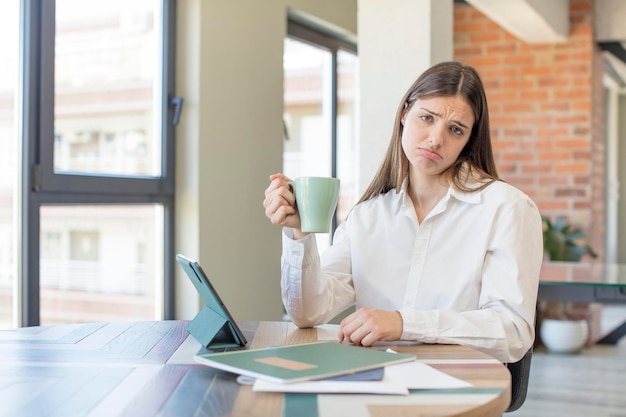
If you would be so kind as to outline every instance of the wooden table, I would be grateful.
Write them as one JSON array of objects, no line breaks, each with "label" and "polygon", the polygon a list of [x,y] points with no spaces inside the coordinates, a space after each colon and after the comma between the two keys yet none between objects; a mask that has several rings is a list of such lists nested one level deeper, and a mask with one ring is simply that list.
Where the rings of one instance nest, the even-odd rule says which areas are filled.
[{"label": "wooden table", "polygon": [[[78,324],[24,328],[0,332],[0,416],[27,417],[127,416],[132,417],[151,416],[257,416],[261,417],[406,416],[500,416],[510,402],[510,374],[504,366],[488,356],[470,348],[450,345],[395,346],[396,351],[416,353],[418,359],[444,372],[472,383],[474,387],[462,389],[414,391],[408,396],[368,395],[334,395],[254,393],[249,385],[239,385],[234,375],[196,364],[192,358],[202,347],[187,333],[185,320],[149,322]],[[298,329],[289,322],[241,322],[240,326],[248,339],[250,348],[317,341],[317,329]]]}]

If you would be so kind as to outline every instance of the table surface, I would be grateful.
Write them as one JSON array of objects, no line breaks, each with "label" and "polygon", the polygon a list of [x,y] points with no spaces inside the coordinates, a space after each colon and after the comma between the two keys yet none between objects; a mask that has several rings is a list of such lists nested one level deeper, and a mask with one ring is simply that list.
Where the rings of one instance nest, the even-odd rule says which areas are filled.
[{"label": "table surface", "polygon": [[[472,388],[445,390],[417,390],[406,396],[333,394],[335,395],[254,393],[249,385],[238,385],[235,375],[197,364],[193,360],[193,355],[205,349],[186,331],[187,321],[155,321],[147,322],[74,324],[23,328],[0,332],[0,416],[20,417],[129,416],[244,416],[281,417],[382,416],[387,417],[412,415],[429,416],[500,416],[510,402],[510,374],[504,365],[484,354],[470,348],[453,345],[402,345],[393,348],[398,351],[415,353],[418,359],[448,374],[472,383]],[[239,322],[249,342],[249,348],[317,341],[317,329],[298,329],[290,322]]]},{"label": "table surface", "polygon": [[622,287],[626,286],[626,264],[610,264],[591,262],[543,262],[540,276],[540,285],[561,285],[565,284],[570,285],[591,286]]}]

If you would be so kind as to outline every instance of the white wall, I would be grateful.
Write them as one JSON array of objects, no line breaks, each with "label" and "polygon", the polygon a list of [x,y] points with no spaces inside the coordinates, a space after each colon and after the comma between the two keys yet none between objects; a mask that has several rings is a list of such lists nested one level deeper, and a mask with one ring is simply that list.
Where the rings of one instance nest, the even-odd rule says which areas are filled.
[{"label": "white wall", "polygon": [[[177,6],[177,94],[185,99],[181,120],[176,131],[177,151],[176,251],[200,260],[236,319],[278,320],[282,316],[282,305],[280,299],[280,229],[270,225],[263,212],[262,201],[269,174],[280,171],[282,166],[282,146],[283,81],[282,58],[288,6],[356,34],[357,0],[180,0]],[[191,285],[177,266],[176,289],[176,318],[191,319],[199,309],[198,299]]]},{"label": "white wall", "polygon": [[595,9],[594,18],[594,27],[596,40],[601,41],[626,41],[626,19],[623,18],[626,14],[626,2],[623,0],[595,0],[594,5]]},{"label": "white wall", "polygon": [[358,23],[359,30],[358,37],[360,72],[359,89],[360,191],[364,191],[373,177],[385,154],[393,126],[394,117],[401,98],[420,73],[435,63],[452,59],[453,55],[453,0],[396,0],[384,2],[377,0],[359,0]]}]

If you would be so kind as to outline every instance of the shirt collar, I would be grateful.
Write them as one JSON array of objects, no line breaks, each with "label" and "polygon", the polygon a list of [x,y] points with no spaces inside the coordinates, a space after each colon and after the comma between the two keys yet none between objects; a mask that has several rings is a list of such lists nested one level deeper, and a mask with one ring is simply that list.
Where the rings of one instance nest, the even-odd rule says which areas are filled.
[{"label": "shirt collar", "polygon": [[[477,204],[481,203],[483,199],[483,195],[482,190],[470,192],[461,191],[457,189],[451,184],[446,196],[444,196],[444,199],[448,199],[449,197],[453,197],[458,200],[466,203],[473,204]],[[407,192],[407,188],[408,180],[405,179],[402,185],[401,189],[399,193],[401,198],[401,203],[402,207],[406,207],[409,197]]]},{"label": "shirt collar", "polygon": [[482,190],[470,192],[466,192],[458,190],[451,185],[449,191],[450,195],[458,200],[471,204],[478,204],[482,202],[482,197],[483,195]]}]

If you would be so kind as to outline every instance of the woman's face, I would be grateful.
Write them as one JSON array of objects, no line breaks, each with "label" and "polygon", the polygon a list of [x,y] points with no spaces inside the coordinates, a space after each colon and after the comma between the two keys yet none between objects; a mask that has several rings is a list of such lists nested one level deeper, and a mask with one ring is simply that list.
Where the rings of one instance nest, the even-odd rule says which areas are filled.
[{"label": "woman's face", "polygon": [[401,121],[403,126],[402,139],[402,148],[410,164],[411,173],[419,172],[429,176],[439,176],[454,163],[469,140],[473,125],[475,121],[472,109],[466,100],[459,95],[454,96],[445,96],[420,99],[414,102],[412,108],[404,110]]}]

